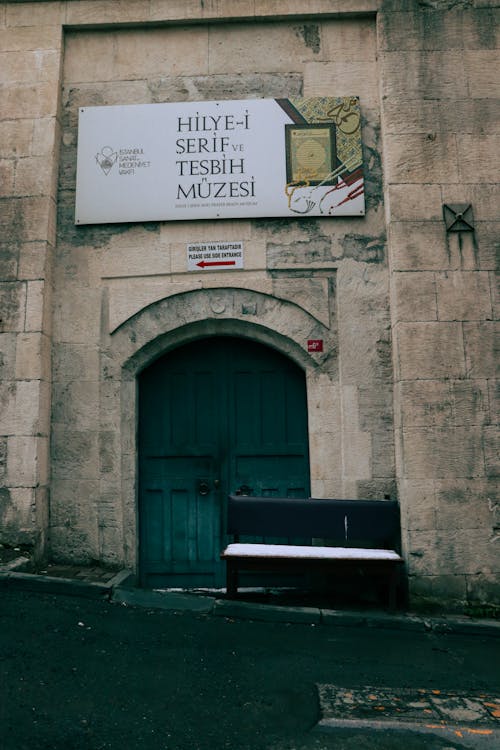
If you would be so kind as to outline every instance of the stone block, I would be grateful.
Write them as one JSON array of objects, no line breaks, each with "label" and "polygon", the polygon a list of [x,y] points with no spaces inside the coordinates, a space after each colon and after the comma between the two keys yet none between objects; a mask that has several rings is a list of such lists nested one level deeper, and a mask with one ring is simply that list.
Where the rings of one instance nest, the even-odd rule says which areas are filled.
[{"label": "stone block", "polygon": [[32,543],[35,534],[33,509],[34,503],[33,490],[29,488],[13,488],[7,489],[5,488],[0,491],[0,516],[1,538],[3,543],[15,545]]},{"label": "stone block", "polygon": [[351,19],[345,18],[331,21],[324,21],[320,24],[321,44],[321,56],[324,60],[363,61],[370,60],[375,61],[377,54],[377,44],[375,22],[370,18],[361,18]]},{"label": "stone block", "polygon": [[42,331],[46,332],[50,323],[49,317],[46,309],[50,306],[48,297],[49,295],[46,282],[37,280],[32,281],[28,281],[26,285],[27,289],[25,325],[25,331]]},{"label": "stone block", "polygon": [[107,430],[99,433],[99,467],[102,474],[108,475],[113,474],[119,476],[121,456],[116,432]]},{"label": "stone block", "polygon": [[219,241],[245,241],[251,239],[253,229],[251,220],[224,220],[223,222],[215,220],[207,220],[205,221],[194,221],[164,222],[160,224],[160,244],[165,248],[172,245],[184,246],[184,253],[186,253],[186,244]]},{"label": "stone block", "polygon": [[364,479],[373,477],[371,462],[372,454],[372,438],[369,432],[361,431],[359,427],[359,410],[357,389],[353,386],[343,386],[342,391],[342,458],[343,476],[351,478]]},{"label": "stone block", "polygon": [[3,91],[2,120],[22,120],[23,118],[34,119],[41,117],[55,116],[57,111],[58,81],[50,82],[42,82],[36,85],[29,83],[14,83],[5,86]]},{"label": "stone block", "polygon": [[492,538],[495,534],[495,528],[499,521],[500,513],[500,506],[491,499],[495,497],[496,485],[495,481],[465,480],[454,479],[442,480],[435,483],[436,495],[436,528],[443,529],[455,528],[460,529],[482,529],[486,537]]},{"label": "stone block", "polygon": [[381,116],[384,128],[384,132],[388,135],[399,134],[429,133],[436,132],[436,129],[442,130],[440,119],[438,115],[439,107],[439,102],[432,100],[407,99],[403,100],[390,97],[382,101],[382,111]]},{"label": "stone block", "polygon": [[498,3],[493,0],[478,0],[474,3],[475,9],[465,10],[463,16],[463,31],[464,47],[469,50],[480,49],[494,49],[500,47],[500,9],[497,7]]},{"label": "stone block", "polygon": [[497,321],[500,317],[500,277],[498,273],[490,272],[489,277],[492,299],[492,318]]},{"label": "stone block", "polygon": [[35,333],[23,333],[18,336],[16,352],[16,378],[23,380],[48,380],[50,377],[50,341],[48,337],[42,333],[37,332]]},{"label": "stone block", "polygon": [[487,534],[484,529],[460,529],[451,528],[437,530],[434,534],[418,531],[411,533],[411,549],[420,554],[416,555],[410,552],[409,560],[409,569],[410,575],[438,575],[445,571],[453,571],[453,575],[474,574],[491,568],[492,561],[497,559],[494,545],[490,544]]},{"label": "stone block", "polygon": [[324,430],[320,433],[310,432],[309,439],[309,444],[311,453],[310,460],[310,467],[311,481],[318,482],[331,482],[337,476],[342,476],[342,464],[341,457],[342,453],[341,436],[341,432],[328,432]]},{"label": "stone block", "polygon": [[142,3],[138,3],[133,0],[114,0],[111,4],[106,0],[96,0],[93,2],[66,3],[67,8],[66,13],[66,23],[70,26],[88,25],[108,23],[110,24],[149,21],[149,8]]},{"label": "stone block", "polygon": [[[469,199],[474,208],[474,216],[476,222],[492,222],[496,229],[498,224],[498,205],[500,205],[500,184],[496,182],[494,183],[474,184],[469,186]],[[445,193],[446,186],[443,184],[443,198],[444,202],[452,202]],[[457,192],[457,188],[455,185],[455,196]],[[451,192],[451,188],[446,192]]]},{"label": "stone block", "polygon": [[74,429],[80,431],[95,429],[99,416],[99,383],[95,381],[86,381],[77,380],[67,383],[55,383],[53,387],[52,408],[52,419],[54,424],[70,426]]},{"label": "stone block", "polygon": [[99,371],[99,353],[96,344],[92,345],[87,345],[68,343],[54,343],[52,351],[52,378],[54,382],[66,383],[70,381],[78,380],[87,381],[97,380]]},{"label": "stone block", "polygon": [[450,380],[446,381],[420,380],[399,383],[396,388],[396,396],[398,400],[403,428],[422,427],[435,427],[453,430],[456,426],[483,425],[489,418],[487,382],[483,381]]},{"label": "stone block", "polygon": [[342,250],[333,246],[331,237],[319,235],[313,236],[306,240],[300,240],[283,244],[270,241],[267,244],[267,267],[273,269],[281,269],[293,267],[301,267],[334,268],[337,264],[342,255]]},{"label": "stone block", "polygon": [[20,280],[35,280],[46,278],[47,258],[48,252],[50,247],[44,242],[22,243],[20,250],[18,274]]},{"label": "stone block", "polygon": [[321,29],[320,25],[258,24],[233,25],[229,34],[226,26],[216,26],[211,28],[209,38],[209,73],[214,74],[227,73],[228,65],[235,74],[251,74],[270,71],[287,73],[302,71],[305,61],[323,59],[323,51],[321,47]]},{"label": "stone block", "polygon": [[[245,17],[249,15],[248,3],[243,0],[221,0],[218,2],[211,2],[201,5],[194,0],[152,0],[151,4],[150,13],[151,19],[156,21],[165,20],[207,20],[211,18],[218,19],[226,19]],[[250,17],[254,18],[254,11],[253,6],[250,12]]]},{"label": "stone block", "polygon": [[446,269],[450,267],[450,257],[448,252],[444,225],[442,221],[393,221],[390,226],[389,232],[389,249],[392,261],[392,270],[397,271],[418,271]]},{"label": "stone block", "polygon": [[[106,279],[118,278],[123,279],[136,276],[165,276],[171,273],[172,260],[170,248],[164,245],[158,245],[155,237],[146,237],[148,232],[144,231],[145,238],[130,246],[119,241],[112,241],[110,247],[100,255],[96,265],[96,271],[99,276]],[[184,273],[187,269],[187,256],[186,249],[184,245],[182,256],[183,263],[181,267]],[[140,246],[141,250],[137,251]]]},{"label": "stone block", "polygon": [[463,46],[463,34],[462,13],[450,10],[446,12],[388,12],[380,14],[379,33],[379,46],[381,50],[395,51],[408,50],[416,51],[421,50],[460,50]]},{"label": "stone block", "polygon": [[31,153],[33,157],[37,157],[44,156],[46,165],[49,156],[53,159],[54,152],[59,141],[60,137],[60,129],[58,121],[55,117],[48,117],[35,120],[33,128],[33,136]]},{"label": "stone block", "polygon": [[10,244],[3,248],[0,245],[0,277],[5,281],[15,281],[18,277],[18,255],[19,257],[18,247],[12,244]]},{"label": "stone block", "polygon": [[39,49],[32,51],[27,50],[19,51],[0,51],[0,67],[2,70],[2,81],[7,84],[13,82],[22,83],[32,83],[35,81],[58,81],[59,77],[60,51],[54,50],[46,50]]},{"label": "stone block", "polygon": [[43,466],[44,457],[43,444],[47,439],[30,436],[9,436],[7,444],[7,471],[6,484],[10,487],[34,487],[39,483],[43,483],[46,473]]},{"label": "stone block", "polygon": [[453,378],[464,377],[466,373],[465,366],[462,328],[459,323],[399,323],[396,328],[399,377],[403,380]]},{"label": "stone block", "polygon": [[[158,75],[181,75],[185,76],[208,73],[209,47],[210,36],[207,28],[202,26],[150,29],[146,31],[126,31],[116,35],[112,78],[132,80]],[[189,56],[184,53],[186,49],[190,50]],[[227,34],[225,39],[231,38]]]},{"label": "stone block", "polygon": [[46,195],[55,196],[56,192],[56,183],[57,175],[56,171],[47,160],[47,156],[41,157],[31,157],[19,159],[16,164],[15,178],[15,182],[12,194],[16,196],[27,196]]},{"label": "stone block", "polygon": [[0,404],[1,408],[0,413],[0,433],[4,435],[14,434],[15,430],[15,421],[16,415],[15,411],[16,401],[16,383],[13,381],[0,381]]},{"label": "stone block", "polygon": [[11,196],[14,189],[15,165],[14,159],[1,159],[0,162],[0,198]]},{"label": "stone block", "polygon": [[98,475],[98,438],[97,433],[89,431],[77,431],[55,424],[52,430],[52,474],[55,479],[96,479]]},{"label": "stone block", "polygon": [[60,28],[65,21],[66,3],[59,1],[49,3],[41,6],[39,2],[33,1],[32,2],[14,3],[9,3],[7,7],[6,21],[8,26],[15,27],[30,27],[40,25],[53,26]]},{"label": "stone block", "polygon": [[3,234],[4,241],[21,242],[48,241],[53,243],[55,238],[55,201],[50,197],[36,196],[34,197],[27,197],[7,199],[2,207],[3,212],[0,216],[0,228]]},{"label": "stone block", "polygon": [[[467,182],[490,183],[497,182],[500,171],[500,134],[464,134],[457,136],[457,149],[460,179]],[[446,171],[446,179],[452,181],[447,175],[451,174]]]},{"label": "stone block", "polygon": [[325,326],[330,327],[330,319],[329,288],[328,279],[324,278],[319,278],[305,279],[302,278],[298,279],[275,279],[273,282],[273,296],[293,302],[309,312],[318,320],[322,322]]},{"label": "stone block", "polygon": [[459,478],[484,477],[485,473],[484,464],[484,453],[481,427],[477,426],[464,427],[460,426],[451,431],[438,428],[420,428],[414,427],[404,430],[403,434],[405,475],[408,479],[427,478],[441,479],[455,477]]},{"label": "stone block", "polygon": [[435,277],[433,273],[427,272],[399,272],[392,275],[393,286],[395,321],[428,321],[437,320],[437,307]]},{"label": "stone block", "polygon": [[145,307],[164,298],[192,290],[197,287],[201,287],[201,279],[188,279],[184,281],[172,282],[169,277],[144,279],[118,279],[109,284],[109,325],[110,331],[114,331],[121,324]]},{"label": "stone block", "polygon": [[500,590],[498,585],[499,575],[499,571],[498,566],[491,571],[482,571],[472,576],[466,576],[467,594],[467,600],[471,603],[482,603],[489,606],[500,605]]},{"label": "stone block", "polygon": [[477,322],[464,323],[463,327],[464,333],[466,367],[467,375],[472,378],[494,378],[499,376],[500,360],[499,352],[500,338],[500,328],[497,321],[481,321]]},{"label": "stone block", "polygon": [[0,479],[2,483],[2,487],[4,485],[6,473],[7,465],[7,437],[3,435],[0,439]]},{"label": "stone block", "polygon": [[[379,8],[376,0],[339,0],[309,0],[307,7],[307,12],[312,15],[316,14],[357,12],[355,13],[374,12]],[[299,0],[280,0],[278,5],[275,3],[270,7],[268,0],[255,0],[254,7],[255,16],[267,16],[274,17],[277,15],[302,15],[304,12],[304,4]]]},{"label": "stone block", "polygon": [[496,477],[500,476],[500,432],[498,424],[495,424],[484,427],[484,446],[486,475],[489,477]]},{"label": "stone block", "polygon": [[409,531],[422,531],[435,529],[436,524],[435,489],[433,480],[420,480],[416,481],[404,479],[400,483],[401,505],[401,521],[402,529]]},{"label": "stone block", "polygon": [[18,282],[0,282],[0,332],[21,331],[24,326],[24,322],[26,298],[26,285]]},{"label": "stone block", "polygon": [[[496,134],[500,133],[500,99],[467,99],[453,103],[453,107],[449,106],[447,102],[438,103],[438,115],[435,120],[440,130],[449,131],[461,134],[465,133],[477,135]],[[479,173],[475,165],[472,174]]]},{"label": "stone block", "polygon": [[379,105],[377,66],[372,60],[356,61],[352,62],[339,60],[332,62],[307,62],[304,67],[304,96],[310,97],[315,96],[324,96],[325,91],[331,92],[335,96],[344,96],[355,95],[359,96],[363,108],[372,108],[377,112]]},{"label": "stone block", "polygon": [[5,435],[29,436],[34,435],[47,435],[50,406],[50,392],[48,383],[37,380],[28,380],[15,383],[7,381],[0,384],[0,401],[2,405],[2,412],[0,416],[0,431]]},{"label": "stone block", "polygon": [[442,205],[443,201],[440,185],[436,184],[417,185],[407,184],[389,185],[386,195],[386,204],[387,220],[391,222],[438,222],[442,222]]},{"label": "stone block", "polygon": [[97,530],[86,521],[81,525],[68,527],[51,524],[50,533],[51,555],[54,561],[73,564],[83,565],[87,565],[93,561],[100,559],[100,552],[97,534]]},{"label": "stone block", "polygon": [[71,528],[88,524],[89,528],[97,526],[96,511],[99,501],[99,482],[95,480],[85,480],[57,479],[52,482],[51,491],[51,526]]},{"label": "stone block", "polygon": [[394,434],[392,428],[387,428],[377,427],[372,433],[371,443],[372,447],[371,466],[372,476],[377,478],[388,477],[393,478],[395,473]]},{"label": "stone block", "polygon": [[239,74],[227,72],[215,75],[204,75],[184,77],[180,76],[159,77],[148,81],[148,90],[152,103],[168,101],[239,99],[254,98],[284,98],[294,96],[301,96],[303,88],[302,74],[297,72],[291,73],[276,73],[272,72]]},{"label": "stone block", "polygon": [[419,604],[433,604],[442,608],[447,605],[452,607],[457,607],[461,608],[464,604],[467,598],[466,576],[462,574],[454,574],[444,575],[440,574],[432,575],[418,575],[409,577],[410,600],[414,606],[418,608]]},{"label": "stone block", "polygon": [[473,320],[492,319],[492,309],[489,280],[489,274],[485,272],[464,272],[456,271],[436,274],[436,282],[438,313],[439,320]]},{"label": "stone block", "polygon": [[467,77],[465,71],[464,53],[460,50],[442,51],[404,51],[382,52],[379,60],[382,97],[398,100],[413,99],[440,99],[459,100],[468,98]]},{"label": "stone block", "polygon": [[[382,381],[387,377],[392,378],[392,356],[389,327],[388,273],[386,269],[380,266],[357,263],[352,260],[346,260],[341,263],[337,272],[337,300],[340,365],[343,384],[361,387]],[[352,346],[352,341],[356,341],[356,347]]]},{"label": "stone block", "polygon": [[7,333],[0,333],[0,381],[5,380],[13,380],[15,377],[15,355],[17,335],[14,331]]},{"label": "stone block", "polygon": [[399,135],[387,135],[385,139],[385,172],[387,181],[392,184],[403,183],[421,183],[426,185],[431,181],[435,181],[438,172],[445,174],[447,182],[459,181],[459,174],[457,160],[457,148],[454,134],[449,134],[432,132],[432,123],[427,134],[414,133]]},{"label": "stone block", "polygon": [[62,46],[62,28],[59,24],[51,25],[36,24],[32,25],[12,27],[12,26],[0,28],[0,49],[6,52],[11,51],[52,50],[60,50]]},{"label": "stone block", "polygon": [[54,300],[55,312],[53,338],[58,341],[92,345],[98,340],[100,328],[102,290],[67,283]]},{"label": "stone block", "polygon": [[482,99],[488,98],[497,100],[500,96],[500,80],[497,74],[498,70],[499,54],[499,50],[465,50],[463,57],[464,61],[463,68],[471,98]]}]

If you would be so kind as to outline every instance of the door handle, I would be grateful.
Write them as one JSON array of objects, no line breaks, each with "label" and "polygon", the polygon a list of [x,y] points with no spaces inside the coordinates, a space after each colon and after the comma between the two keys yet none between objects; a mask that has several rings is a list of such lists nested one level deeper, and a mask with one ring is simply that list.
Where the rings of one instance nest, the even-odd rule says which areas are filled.
[{"label": "door handle", "polygon": [[210,492],[210,487],[207,481],[200,481],[198,484],[198,491],[199,495],[204,496],[208,495]]}]

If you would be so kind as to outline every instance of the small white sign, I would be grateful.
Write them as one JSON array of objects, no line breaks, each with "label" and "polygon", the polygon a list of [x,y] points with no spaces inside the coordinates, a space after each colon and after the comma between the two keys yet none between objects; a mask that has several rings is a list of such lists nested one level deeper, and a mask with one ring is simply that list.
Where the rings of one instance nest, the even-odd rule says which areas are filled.
[{"label": "small white sign", "polygon": [[187,245],[187,265],[188,271],[227,270],[244,269],[243,242],[221,242],[213,242],[190,244]]}]

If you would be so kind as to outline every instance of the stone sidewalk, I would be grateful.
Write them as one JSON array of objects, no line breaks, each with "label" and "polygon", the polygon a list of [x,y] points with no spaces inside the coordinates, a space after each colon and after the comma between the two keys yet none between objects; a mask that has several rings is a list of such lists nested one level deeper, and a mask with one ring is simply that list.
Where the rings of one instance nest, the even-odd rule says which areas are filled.
[{"label": "stone sidewalk", "polygon": [[354,689],[348,689],[331,684],[317,684],[321,716],[317,727],[324,730],[347,729],[366,727],[367,723],[375,730],[407,728],[422,733],[436,734],[456,740],[470,739],[483,740],[486,748],[500,747],[500,697],[484,694],[475,696],[468,693],[420,689],[395,689],[365,686]]},{"label": "stone sidewalk", "polygon": [[290,600],[289,594],[278,592],[241,592],[239,598],[234,600],[225,599],[225,591],[209,591],[149,590],[136,587],[133,574],[128,570],[111,570],[97,566],[83,566],[50,564],[34,572],[30,572],[30,559],[20,557],[0,565],[0,589],[3,587],[106,600],[124,605],[181,612],[187,612],[232,618],[273,622],[303,623],[332,626],[386,628],[411,631],[500,636],[500,622],[489,619],[477,619],[466,616],[447,616],[437,617],[404,612],[390,613],[376,609],[353,610],[349,608],[333,609],[322,605],[310,606],[297,606],[297,598]]}]

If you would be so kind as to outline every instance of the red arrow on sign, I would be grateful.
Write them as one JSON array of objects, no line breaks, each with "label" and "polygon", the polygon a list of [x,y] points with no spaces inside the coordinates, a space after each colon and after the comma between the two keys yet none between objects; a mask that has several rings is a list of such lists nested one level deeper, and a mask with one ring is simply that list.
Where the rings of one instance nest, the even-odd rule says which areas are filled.
[{"label": "red arrow on sign", "polygon": [[232,260],[233,261],[201,261],[195,265],[202,268],[217,266],[231,266],[236,264],[236,261]]}]

